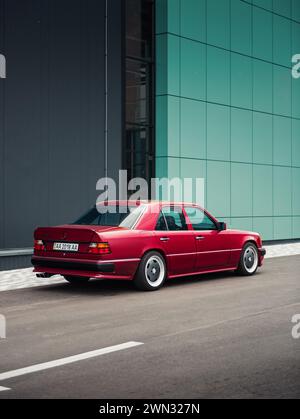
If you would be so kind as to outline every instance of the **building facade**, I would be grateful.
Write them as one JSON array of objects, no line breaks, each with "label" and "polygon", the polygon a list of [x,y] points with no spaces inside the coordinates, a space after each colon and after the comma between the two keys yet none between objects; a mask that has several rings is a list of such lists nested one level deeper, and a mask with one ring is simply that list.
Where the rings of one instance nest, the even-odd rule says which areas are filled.
[{"label": "building facade", "polygon": [[300,52],[300,0],[4,0],[0,0],[0,53],[6,60],[6,79],[0,79],[0,270],[29,266],[32,246],[32,232],[37,226],[61,224],[73,220],[96,201],[96,180],[107,175],[118,180],[119,169],[128,170],[129,178],[142,177],[149,181],[153,177],[200,177],[205,179],[205,200],[207,209],[233,227],[260,231],[265,240],[300,239],[300,79],[291,78],[292,56]]},{"label": "building facade", "polygon": [[156,138],[156,158],[157,176],[202,177],[206,179],[206,207],[220,218],[226,220],[232,227],[259,231],[266,240],[280,240],[300,237],[300,79],[293,79],[291,74],[292,56],[300,52],[300,2],[296,0],[158,0],[156,33],[157,67],[156,103],[157,107]]}]

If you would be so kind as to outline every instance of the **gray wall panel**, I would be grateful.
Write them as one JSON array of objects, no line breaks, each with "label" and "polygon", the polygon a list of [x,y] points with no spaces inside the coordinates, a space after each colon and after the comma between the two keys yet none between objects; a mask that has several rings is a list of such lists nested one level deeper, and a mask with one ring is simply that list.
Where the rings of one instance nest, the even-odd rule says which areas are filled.
[{"label": "gray wall panel", "polygon": [[[86,151],[84,131],[84,115],[83,110],[86,106],[83,100],[83,93],[85,85],[84,81],[87,77],[83,40],[84,35],[88,28],[84,23],[84,3],[79,0],[65,0],[66,6],[62,10],[60,0],[52,0],[50,4],[50,28],[49,55],[50,59],[49,74],[49,165],[50,169],[49,178],[49,192],[50,224],[55,224],[72,220],[84,209],[84,201],[87,206],[87,192],[84,186],[84,182],[86,166]],[[99,42],[103,44],[103,36]]]},{"label": "gray wall panel", "polygon": [[[5,171],[4,164],[4,110],[5,88],[5,80],[0,78],[0,248],[4,248],[4,228],[5,224],[4,215],[4,175]],[[0,53],[4,53],[4,1],[0,0]]]},{"label": "gray wall panel", "polygon": [[15,246],[22,247],[28,245],[32,229],[33,222],[43,221],[41,215],[47,204],[43,181],[44,175],[43,164],[43,143],[40,138],[41,97],[40,92],[40,54],[41,50],[40,37],[41,17],[40,8],[41,2],[37,0],[30,0],[22,2],[15,0],[6,0],[5,5],[5,51],[8,67],[7,78],[5,84],[4,155],[5,174],[4,178],[5,226],[3,234],[5,247],[9,248]]},{"label": "gray wall panel", "polygon": [[31,256],[17,256],[13,257],[1,257],[0,260],[0,271],[10,270],[17,269],[21,269],[29,267],[31,263]]},{"label": "gray wall panel", "polygon": [[[95,188],[97,180],[104,175],[105,149],[104,133],[105,113],[105,0],[0,0],[0,52],[6,54],[8,66],[7,80],[0,80],[0,161],[1,167],[0,190],[0,249],[30,247],[32,243],[32,232],[36,226],[59,224],[73,220],[95,202],[98,193]],[[109,175],[116,177],[122,163],[122,55],[121,12],[122,0],[109,0],[109,7]]]}]

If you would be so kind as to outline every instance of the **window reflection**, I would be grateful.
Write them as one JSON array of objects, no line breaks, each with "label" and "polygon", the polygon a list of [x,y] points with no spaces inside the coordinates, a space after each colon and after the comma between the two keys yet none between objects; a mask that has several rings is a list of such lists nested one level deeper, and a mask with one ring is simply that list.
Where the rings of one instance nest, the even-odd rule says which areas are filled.
[{"label": "window reflection", "polygon": [[126,88],[125,92],[126,104],[126,110],[125,114],[126,122],[126,140],[125,163],[129,178],[141,177],[149,181],[154,175],[153,154],[154,156],[154,138],[153,134],[154,118],[154,19],[154,0],[126,0]]},{"label": "window reflection", "polygon": [[127,123],[144,124],[149,125],[151,114],[149,107],[149,99],[151,99],[151,92],[148,92],[147,80],[151,77],[151,72],[147,64],[140,62],[127,59],[126,80],[126,119]]},{"label": "window reflection", "polygon": [[126,46],[127,56],[152,60],[153,55],[154,9],[154,2],[151,0],[126,0]]}]

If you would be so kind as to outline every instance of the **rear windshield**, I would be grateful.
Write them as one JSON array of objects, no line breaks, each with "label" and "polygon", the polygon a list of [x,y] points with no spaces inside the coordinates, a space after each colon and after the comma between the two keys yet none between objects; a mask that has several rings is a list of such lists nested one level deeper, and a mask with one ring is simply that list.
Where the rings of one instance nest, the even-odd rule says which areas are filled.
[{"label": "rear windshield", "polygon": [[133,207],[111,207],[108,206],[99,208],[99,212],[96,206],[90,210],[84,215],[76,221],[73,225],[113,227],[121,227],[130,229],[134,227],[140,216],[144,210],[145,206]]}]

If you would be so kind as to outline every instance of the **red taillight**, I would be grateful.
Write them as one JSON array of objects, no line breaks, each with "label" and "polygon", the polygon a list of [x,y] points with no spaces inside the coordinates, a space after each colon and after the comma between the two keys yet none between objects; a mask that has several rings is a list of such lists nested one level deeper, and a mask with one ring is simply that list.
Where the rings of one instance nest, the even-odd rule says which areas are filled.
[{"label": "red taillight", "polygon": [[102,255],[109,254],[112,252],[108,243],[91,243],[89,247],[89,253],[91,254],[95,254]]},{"label": "red taillight", "polygon": [[34,245],[34,250],[39,251],[45,251],[46,249],[46,247],[43,241],[41,240],[35,240]]}]

